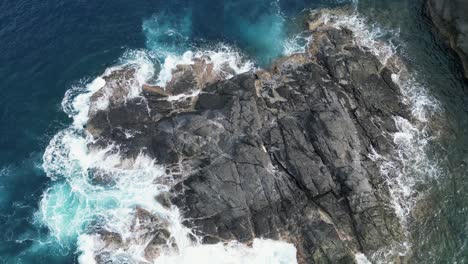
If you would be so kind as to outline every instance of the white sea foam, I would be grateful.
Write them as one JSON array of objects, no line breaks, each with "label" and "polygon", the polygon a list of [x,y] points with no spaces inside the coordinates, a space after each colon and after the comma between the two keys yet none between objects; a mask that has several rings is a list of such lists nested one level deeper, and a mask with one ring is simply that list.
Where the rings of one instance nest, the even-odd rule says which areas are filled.
[{"label": "white sea foam", "polygon": [[185,94],[181,94],[170,96],[169,96],[165,99],[168,101],[182,101],[188,98],[192,98],[198,96],[200,94],[200,90],[197,90],[191,93]]},{"label": "white sea foam", "polygon": [[283,46],[283,54],[287,56],[297,53],[305,53],[306,51],[307,46],[309,46],[311,39],[312,41],[312,36],[306,32],[302,32],[304,33],[297,34],[285,40],[285,42]]},{"label": "white sea foam", "polygon": [[284,242],[260,239],[254,239],[252,246],[250,247],[237,242],[233,242],[225,244],[220,243],[213,245],[199,245],[183,249],[182,254],[170,255],[164,255],[154,261],[155,264],[171,264],[208,263],[231,264],[245,263],[246,264],[268,264],[272,263],[283,264],[293,264],[297,263],[296,256],[296,249],[293,245]]},{"label": "white sea foam", "polygon": [[[74,87],[66,92],[62,105],[63,110],[71,117],[73,117],[74,121],[74,126],[82,126],[88,121],[89,102],[90,96],[106,85],[106,81],[101,77],[98,77],[90,83],[84,88],[79,86]],[[73,98],[74,95],[77,98]],[[81,92],[86,91],[83,93]]]},{"label": "white sea foam", "polygon": [[[141,92],[141,88],[143,84],[147,83],[150,79],[154,77],[155,73],[155,66],[153,61],[149,54],[145,51],[137,50],[130,50],[132,51],[127,51],[121,59],[121,66],[131,66],[136,70],[135,75],[135,81],[129,85],[130,89],[127,97],[132,98],[139,97]],[[106,75],[115,70],[116,69],[111,68],[106,71]]]},{"label": "white sea foam", "polygon": [[[138,260],[148,263],[161,264],[200,264],[204,263],[237,264],[241,263],[250,264],[293,264],[297,263],[296,256],[296,250],[294,246],[290,244],[278,241],[259,239],[254,239],[253,243],[251,247],[245,245],[237,242],[221,243],[210,245],[203,245],[199,244],[185,247],[177,251],[164,252],[161,256],[153,260],[143,259],[135,259],[134,256],[125,256],[123,252],[116,252],[120,260],[125,260],[125,263]],[[79,259],[80,264],[96,264],[95,253],[105,248],[98,235],[82,235],[79,240],[79,249],[82,253]]]},{"label": "white sea foam", "polygon": [[371,264],[371,263],[367,257],[362,253],[361,254],[360,252],[355,254],[355,259],[357,264]]},{"label": "white sea foam", "polygon": [[321,18],[324,23],[338,28],[343,27],[350,28],[353,32],[355,43],[361,47],[365,47],[378,57],[381,62],[385,65],[389,59],[395,55],[396,47],[391,43],[382,40],[381,38],[389,34],[395,37],[398,37],[398,30],[392,31],[384,29],[376,24],[368,24],[365,19],[356,13],[348,13],[345,11],[339,13],[329,12],[324,12]]},{"label": "white sea foam", "polygon": [[96,239],[91,235],[81,235],[78,239],[78,250],[83,253],[78,257],[78,262],[82,264],[95,264],[97,263],[95,257],[95,252],[99,252],[105,246],[102,242],[97,239]]},{"label": "white sea foam", "polygon": [[[235,75],[249,71],[254,68],[254,64],[250,60],[245,60],[241,54],[230,47],[226,45],[221,45],[211,50],[187,51],[181,55],[169,54],[164,60],[156,83],[158,86],[165,87],[168,82],[172,79],[172,72],[176,69],[177,65],[189,65],[194,64],[196,59],[205,59],[209,63],[213,63],[215,73],[222,74],[227,80]],[[225,68],[232,69],[234,72],[223,72]]]},{"label": "white sea foam", "polygon": [[[62,101],[62,108],[64,112],[68,114],[70,118],[73,118],[73,126],[79,128],[86,124],[88,120],[88,115],[90,110],[106,110],[109,104],[109,99],[112,95],[114,91],[110,88],[107,88],[105,78],[114,72],[122,69],[126,67],[132,67],[135,71],[134,78],[131,83],[127,83],[127,93],[125,100],[140,96],[142,88],[141,87],[153,77],[155,73],[155,67],[149,55],[143,51],[137,50],[135,51],[127,51],[122,57],[119,65],[106,69],[103,75],[96,78],[87,84],[83,84],[75,85],[65,93],[64,99]],[[93,105],[94,109],[90,109],[90,102],[91,96],[100,90],[103,94]]]}]

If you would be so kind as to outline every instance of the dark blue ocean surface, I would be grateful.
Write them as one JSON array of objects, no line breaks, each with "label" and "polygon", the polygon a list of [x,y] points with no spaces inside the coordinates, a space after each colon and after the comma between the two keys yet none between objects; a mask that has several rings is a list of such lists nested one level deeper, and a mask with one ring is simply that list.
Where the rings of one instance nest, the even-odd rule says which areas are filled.
[{"label": "dark blue ocean surface", "polygon": [[[126,51],[143,49],[158,55],[155,59],[163,59],[165,53],[181,53],[187,50],[213,46],[223,43],[237,49],[258,65],[266,65],[285,51],[285,43],[300,30],[293,20],[305,9],[337,6],[358,1],[318,0],[256,0],[200,0],[196,1],[126,0],[101,1],[89,0],[52,0],[48,1],[30,0],[2,0],[0,4],[0,246],[0,260],[6,263],[76,263],[76,244],[50,238],[50,230],[36,221],[41,197],[52,184],[42,168],[44,150],[57,132],[69,125],[71,121],[61,109],[61,103],[65,93],[72,85],[94,79],[110,66],[115,65]],[[361,0],[357,9],[364,16],[390,30],[400,30],[400,41],[406,45],[401,49],[429,91],[441,104],[450,121],[444,125],[450,136],[430,155],[439,160],[445,171],[445,181],[434,183],[426,211],[434,213],[424,214],[418,227],[414,227],[414,249],[417,260],[429,263],[459,262],[468,261],[467,238],[468,205],[466,171],[468,143],[468,91],[462,78],[459,62],[442,41],[433,34],[423,10],[423,1],[401,0],[396,1],[376,0]]]}]

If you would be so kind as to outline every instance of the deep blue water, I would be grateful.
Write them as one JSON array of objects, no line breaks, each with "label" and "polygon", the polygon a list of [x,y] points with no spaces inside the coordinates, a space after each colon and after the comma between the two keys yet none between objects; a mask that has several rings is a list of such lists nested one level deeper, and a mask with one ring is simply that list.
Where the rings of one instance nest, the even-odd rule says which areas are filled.
[{"label": "deep blue water", "polygon": [[[42,170],[42,156],[51,138],[71,122],[61,109],[61,102],[65,93],[73,84],[100,74],[108,67],[116,63],[126,50],[144,49],[180,52],[195,46],[211,45],[222,42],[236,47],[259,65],[265,65],[283,52],[283,43],[295,30],[289,18],[299,14],[302,9],[334,6],[347,1],[318,0],[285,0],[281,1],[261,0],[224,0],[173,1],[149,0],[132,1],[128,0],[98,1],[91,0],[1,0],[0,5],[0,244],[0,260],[7,263],[76,263],[75,248],[59,246],[48,238],[48,230],[35,222],[34,214],[38,211],[39,201],[50,182]],[[465,135],[468,117],[465,101],[468,93],[461,77],[458,63],[440,39],[433,36],[428,25],[418,21],[423,20],[422,1],[360,1],[362,12],[378,22],[389,22],[389,27],[402,27],[402,36],[408,44],[406,51],[415,68],[428,74],[421,74],[431,84],[430,89],[434,96],[443,103],[451,119],[449,126],[455,136],[445,144],[454,151],[448,151],[447,158],[453,170],[452,176],[458,183],[456,192],[463,193],[467,185],[463,178],[467,171],[458,164],[466,162]],[[467,212],[462,210],[458,214],[450,211],[451,216],[426,220],[432,224],[439,222],[443,231],[429,235],[436,239],[444,238],[451,242],[440,252],[446,252],[448,261],[456,252],[461,252],[457,260],[464,260],[466,251],[460,250],[465,244]],[[454,201],[458,208],[466,208],[466,195],[461,198],[448,195],[451,184],[433,191],[434,200]],[[420,242],[424,252],[433,250],[437,253],[437,245],[425,242],[416,231],[416,241]],[[419,29],[426,31],[418,38],[414,37],[416,30],[404,29],[410,25],[420,25]],[[401,7],[405,10],[395,19],[387,13],[390,7],[395,11]],[[435,52],[421,51],[428,42],[435,46],[427,48]],[[435,204],[439,211],[444,209],[444,204]],[[174,30],[178,34],[168,34],[169,30]],[[451,230],[455,230],[461,235],[453,235]],[[449,82],[450,88],[441,87]],[[438,228],[427,224],[431,230]]]}]

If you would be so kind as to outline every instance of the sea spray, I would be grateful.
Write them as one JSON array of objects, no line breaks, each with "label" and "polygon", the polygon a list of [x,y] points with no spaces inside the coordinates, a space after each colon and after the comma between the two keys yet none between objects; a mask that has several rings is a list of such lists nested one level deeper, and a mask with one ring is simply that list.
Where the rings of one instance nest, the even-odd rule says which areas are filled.
[{"label": "sea spray", "polygon": [[[156,85],[163,87],[172,79],[172,72],[176,69],[177,65],[187,65],[194,64],[196,60],[205,59],[209,63],[213,64],[214,71],[228,79],[237,74],[243,73],[253,69],[255,65],[250,61],[244,59],[240,52],[225,44],[219,44],[212,49],[206,50],[185,51],[182,55],[170,54],[165,58],[158,76],[156,83]],[[234,71],[232,72],[222,72],[224,66]]]},{"label": "sea spray", "polygon": [[355,255],[355,259],[357,264],[371,264],[371,263],[367,257],[366,258],[365,254],[361,253],[356,253]]},{"label": "sea spray", "polygon": [[173,255],[163,255],[154,261],[155,264],[168,264],[191,263],[208,263],[231,264],[243,263],[248,264],[270,264],[274,263],[281,264],[292,264],[297,263],[296,256],[296,248],[291,244],[278,241],[259,239],[254,239],[251,247],[245,245],[237,242],[232,242],[225,244],[220,243],[212,245],[197,245],[197,246],[184,249],[183,254]]},{"label": "sea spray", "polygon": [[307,32],[300,32],[302,33],[296,34],[286,40],[283,46],[283,54],[287,56],[297,53],[305,53],[308,46],[309,46],[310,42],[312,39],[312,35],[311,35]]}]

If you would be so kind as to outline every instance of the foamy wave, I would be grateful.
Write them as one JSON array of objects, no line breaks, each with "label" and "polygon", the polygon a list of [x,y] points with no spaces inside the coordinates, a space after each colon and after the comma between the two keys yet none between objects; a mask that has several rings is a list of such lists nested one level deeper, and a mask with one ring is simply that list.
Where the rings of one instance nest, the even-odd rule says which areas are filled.
[{"label": "foamy wave", "polygon": [[89,105],[90,97],[96,92],[105,86],[105,81],[102,77],[98,77],[90,83],[84,87],[77,85],[66,91],[63,101],[62,99],[62,109],[70,116],[68,117],[73,117],[73,125],[76,127],[81,127],[87,122],[88,118]]},{"label": "foamy wave", "polygon": [[366,256],[362,253],[356,253],[355,255],[355,259],[357,264],[371,264],[371,263]]},{"label": "foamy wave", "polygon": [[[64,112],[68,114],[70,118],[73,118],[73,125],[75,128],[79,128],[86,124],[90,110],[106,110],[109,104],[109,99],[114,92],[112,89],[106,87],[106,83],[105,78],[115,72],[123,69],[126,67],[130,67],[135,70],[133,81],[126,85],[127,91],[125,100],[140,96],[142,88],[142,85],[149,81],[155,75],[155,67],[151,58],[146,52],[137,50],[127,51],[122,57],[119,64],[106,70],[104,74],[87,84],[81,85],[75,85],[65,93],[64,99],[62,101],[62,108]],[[94,109],[90,109],[90,99],[98,91],[102,92],[103,95],[93,105]]]},{"label": "foamy wave", "polygon": [[321,17],[322,22],[331,26],[339,28],[344,27],[351,29],[353,32],[355,44],[366,48],[379,58],[383,65],[387,64],[388,59],[394,56],[396,51],[396,46],[395,46],[387,41],[382,41],[382,37],[390,35],[397,38],[399,34],[398,30],[393,31],[381,28],[378,24],[370,24],[362,17],[355,13],[350,13],[347,11],[337,12],[339,11],[330,11],[328,12],[324,11]]},{"label": "foamy wave", "polygon": [[129,66],[136,70],[134,79],[136,80],[128,86],[131,88],[128,94],[128,98],[134,98],[140,96],[141,90],[142,85],[146,83],[155,76],[155,67],[154,62],[150,55],[146,51],[136,50],[131,50],[126,52],[120,60],[122,62],[119,66],[107,69],[104,75],[108,76],[112,72],[118,69]]},{"label": "foamy wave", "polygon": [[[205,59],[209,63],[213,64],[215,73],[220,74],[228,79],[235,75],[249,71],[253,69],[254,65],[251,61],[244,59],[242,55],[229,46],[222,45],[211,50],[187,51],[181,55],[169,54],[164,60],[157,80],[156,85],[163,87],[172,79],[172,72],[176,69],[177,65],[189,65],[194,64],[196,59]],[[233,72],[223,72],[225,68],[233,69]]]},{"label": "foamy wave", "polygon": [[295,35],[292,37],[286,40],[283,47],[283,55],[289,56],[290,55],[297,53],[305,53],[306,49],[309,45],[311,40],[312,40],[312,36],[308,33],[306,32],[302,32],[302,33]]},{"label": "foamy wave", "polygon": [[250,247],[237,242],[232,242],[225,244],[220,243],[213,245],[198,245],[194,247],[185,248],[182,253],[175,256],[164,255],[153,262],[156,264],[208,263],[231,264],[237,263],[254,264],[268,264],[272,263],[281,264],[293,264],[297,263],[296,256],[296,248],[291,244],[279,241],[266,240],[260,239],[254,239],[252,246]]},{"label": "foamy wave", "polygon": [[[203,245],[199,244],[183,248],[176,252],[165,252],[159,257],[153,260],[141,259],[137,259],[133,256],[126,255],[122,252],[114,253],[119,256],[114,259],[115,263],[131,263],[134,261],[143,261],[144,263],[165,264],[214,263],[225,264],[236,264],[240,263],[251,264],[293,264],[297,263],[296,256],[296,250],[294,246],[290,244],[278,241],[259,239],[254,239],[253,243],[251,247],[245,245],[237,242],[221,243],[210,245]],[[79,262],[83,264],[96,264],[95,254],[104,248],[104,244],[97,235],[81,235],[79,241],[79,251],[83,253],[79,258]]]}]

